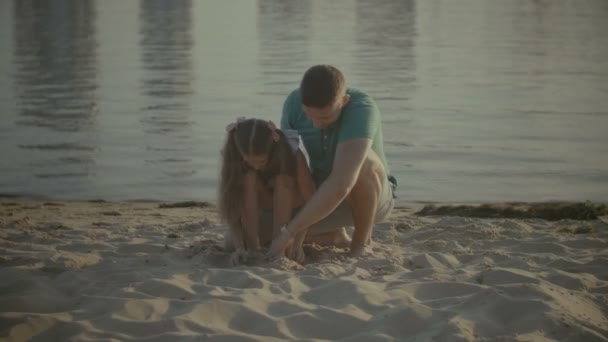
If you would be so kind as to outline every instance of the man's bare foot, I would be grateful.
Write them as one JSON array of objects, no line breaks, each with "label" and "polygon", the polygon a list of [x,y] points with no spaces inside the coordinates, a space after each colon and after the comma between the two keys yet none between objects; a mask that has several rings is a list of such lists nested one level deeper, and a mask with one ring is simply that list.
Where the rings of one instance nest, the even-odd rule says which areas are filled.
[{"label": "man's bare foot", "polygon": [[342,228],[335,232],[334,239],[334,244],[336,247],[343,248],[349,247],[351,243],[351,239],[346,230],[343,226]]},{"label": "man's bare foot", "polygon": [[349,256],[355,258],[371,254],[373,252],[371,247],[370,245],[366,245],[355,249],[351,249],[349,253]]},{"label": "man's bare foot", "polygon": [[333,246],[341,248],[345,248],[350,246],[351,240],[344,227],[343,227],[331,232],[314,235],[307,235],[304,244],[316,244],[320,246]]}]

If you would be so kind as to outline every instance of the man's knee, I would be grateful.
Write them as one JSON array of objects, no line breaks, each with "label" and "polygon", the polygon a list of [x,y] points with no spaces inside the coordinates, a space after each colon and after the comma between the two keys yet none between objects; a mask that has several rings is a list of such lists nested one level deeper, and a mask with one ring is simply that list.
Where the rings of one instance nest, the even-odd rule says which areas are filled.
[{"label": "man's knee", "polygon": [[377,200],[381,193],[384,179],[386,178],[384,166],[381,160],[376,153],[370,150],[370,151],[360,170],[356,183],[351,192],[346,199],[349,204],[358,197],[363,196],[369,199],[369,196],[374,196]]}]

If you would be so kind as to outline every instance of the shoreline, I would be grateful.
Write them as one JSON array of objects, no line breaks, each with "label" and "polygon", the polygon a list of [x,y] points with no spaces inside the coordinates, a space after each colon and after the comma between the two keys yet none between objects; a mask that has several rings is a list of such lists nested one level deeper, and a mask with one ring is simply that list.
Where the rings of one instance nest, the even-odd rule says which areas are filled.
[{"label": "shoreline", "polygon": [[[523,202],[396,202],[394,211],[407,211],[419,216],[453,216],[477,218],[534,218],[550,220],[568,219],[581,220],[608,219],[608,203],[586,201],[582,202],[570,201],[557,201]],[[0,206],[10,202],[29,203],[35,203],[45,205],[86,203],[93,204],[149,204],[158,205],[158,209],[183,208],[209,208],[213,210],[216,206],[215,202],[194,200],[178,201],[167,201],[151,199],[123,200],[114,201],[101,199],[83,200],[63,200],[59,199],[11,196],[13,197],[4,197],[0,193]]]},{"label": "shoreline", "polygon": [[[16,200],[27,201],[69,202],[88,202],[93,203],[97,202],[130,203],[168,203],[191,202],[209,203],[215,205],[215,200],[196,199],[186,198],[171,200],[152,198],[135,198],[131,199],[117,198],[67,198],[30,194],[0,193],[0,201]],[[428,205],[442,206],[453,205],[468,205],[472,206],[489,205],[514,205],[529,204],[533,205],[540,204],[574,204],[587,203],[595,205],[608,205],[608,201],[572,200],[549,199],[545,200],[535,200],[531,201],[523,200],[510,201],[496,200],[466,201],[446,200],[448,201],[401,200],[397,197],[396,202],[396,206],[403,207],[422,207]]]}]

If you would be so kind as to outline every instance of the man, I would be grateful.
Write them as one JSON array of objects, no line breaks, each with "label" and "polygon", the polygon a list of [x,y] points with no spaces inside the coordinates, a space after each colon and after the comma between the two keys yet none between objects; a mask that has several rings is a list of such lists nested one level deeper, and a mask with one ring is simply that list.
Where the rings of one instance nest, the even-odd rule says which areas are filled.
[{"label": "man", "polygon": [[380,113],[373,99],[362,91],[346,87],[342,73],[334,67],[327,65],[316,65],[305,72],[299,88],[289,95],[284,104],[281,120],[281,129],[296,129],[301,136],[310,158],[311,172],[317,188],[313,196],[289,222],[281,228],[282,233],[273,241],[269,254],[277,257],[289,246],[298,232],[308,229],[308,236],[323,234],[333,236],[342,232],[344,226],[355,226],[350,246],[350,256],[360,256],[371,239],[372,226],[384,220],[389,216],[394,204],[395,179],[390,176],[383,148],[383,137]]}]

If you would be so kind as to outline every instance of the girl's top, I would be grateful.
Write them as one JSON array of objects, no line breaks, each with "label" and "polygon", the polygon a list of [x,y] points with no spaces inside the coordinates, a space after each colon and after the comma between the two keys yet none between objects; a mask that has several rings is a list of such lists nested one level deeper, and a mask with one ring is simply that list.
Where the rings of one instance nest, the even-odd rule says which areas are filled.
[{"label": "girl's top", "polygon": [[[286,137],[289,144],[294,154],[297,153],[298,150],[302,152],[305,158],[307,166],[310,166],[309,161],[309,157],[306,151],[306,149],[299,134],[296,130],[288,129],[282,129],[282,131]],[[273,190],[274,186],[274,176],[270,170],[266,169],[262,169],[256,171],[261,180],[265,186],[269,190]],[[244,162],[245,169],[250,170],[251,168]]]}]

